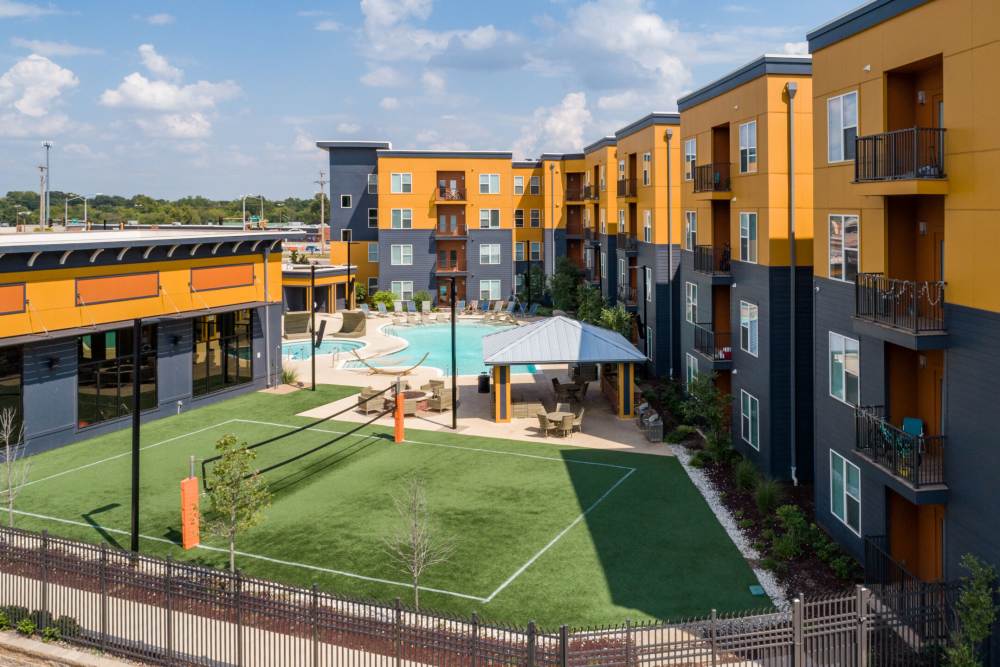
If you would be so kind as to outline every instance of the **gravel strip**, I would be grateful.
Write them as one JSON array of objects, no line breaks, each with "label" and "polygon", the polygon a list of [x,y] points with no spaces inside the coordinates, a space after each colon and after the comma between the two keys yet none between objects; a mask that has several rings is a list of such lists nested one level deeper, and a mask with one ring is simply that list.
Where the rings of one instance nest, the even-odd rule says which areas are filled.
[{"label": "gravel strip", "polygon": [[777,609],[784,611],[788,610],[790,597],[787,591],[781,586],[772,573],[759,566],[761,556],[750,543],[739,528],[735,520],[720,498],[714,486],[701,469],[690,465],[691,455],[683,445],[669,444],[691,481],[702,495],[724,529],[740,552],[748,562],[761,585]]}]

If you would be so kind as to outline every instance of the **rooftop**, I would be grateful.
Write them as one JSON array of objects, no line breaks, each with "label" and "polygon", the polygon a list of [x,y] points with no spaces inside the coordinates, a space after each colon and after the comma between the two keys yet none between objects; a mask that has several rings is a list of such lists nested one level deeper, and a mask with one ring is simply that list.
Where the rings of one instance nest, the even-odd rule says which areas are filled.
[{"label": "rooftop", "polygon": [[246,230],[229,228],[186,230],[171,227],[167,229],[150,230],[49,232],[11,232],[0,233],[0,254],[17,252],[63,250],[130,246],[185,245],[200,243],[229,242],[236,240],[254,241],[259,240],[281,240],[299,233],[294,230]]},{"label": "rooftop", "polygon": [[760,77],[770,75],[811,75],[812,69],[811,56],[805,55],[765,54],[691,93],[678,99],[678,107],[681,112],[686,111]]},{"label": "rooftop", "polygon": [[562,316],[554,316],[523,326],[484,336],[482,340],[484,363],[488,365],[513,365],[532,364],[646,362],[646,357],[621,335],[605,328],[581,322]]},{"label": "rooftop", "polygon": [[840,41],[890,19],[898,15],[929,2],[929,0],[873,0],[826,23],[807,33],[806,37],[808,41],[810,53]]}]

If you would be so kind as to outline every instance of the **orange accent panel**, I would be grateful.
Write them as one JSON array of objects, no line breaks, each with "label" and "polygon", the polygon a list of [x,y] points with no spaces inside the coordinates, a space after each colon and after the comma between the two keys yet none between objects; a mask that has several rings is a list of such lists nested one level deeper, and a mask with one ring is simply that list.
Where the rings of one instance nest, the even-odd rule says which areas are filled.
[{"label": "orange accent panel", "polygon": [[197,477],[190,477],[181,481],[181,507],[182,529],[182,543],[185,550],[192,549],[200,544],[199,488]]},{"label": "orange accent panel", "polygon": [[76,299],[77,305],[90,305],[135,299],[156,297],[159,293],[159,272],[147,272],[132,274],[86,278],[78,278],[76,282]]},{"label": "orange accent panel", "polygon": [[12,284],[0,285],[0,314],[20,313],[25,311],[25,283]]},{"label": "orange accent panel", "polygon": [[252,263],[217,266],[191,269],[191,291],[203,291],[237,287],[251,286],[254,282],[254,268]]}]

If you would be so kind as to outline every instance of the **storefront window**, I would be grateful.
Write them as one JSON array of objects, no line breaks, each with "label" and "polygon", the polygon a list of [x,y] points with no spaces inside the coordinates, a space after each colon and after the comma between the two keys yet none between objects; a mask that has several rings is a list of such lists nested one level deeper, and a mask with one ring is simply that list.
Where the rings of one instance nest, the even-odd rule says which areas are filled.
[{"label": "storefront window", "polygon": [[[78,338],[78,397],[77,420],[80,428],[131,415],[133,399],[134,356],[133,351],[133,328],[120,329],[85,335]],[[157,331],[155,325],[149,325],[142,328],[139,370],[140,388],[139,403],[141,411],[151,409],[157,406],[156,382],[157,364]]]},{"label": "storefront window", "polygon": [[193,393],[196,397],[252,381],[252,310],[239,310],[233,312],[199,317],[194,320],[193,381]]}]

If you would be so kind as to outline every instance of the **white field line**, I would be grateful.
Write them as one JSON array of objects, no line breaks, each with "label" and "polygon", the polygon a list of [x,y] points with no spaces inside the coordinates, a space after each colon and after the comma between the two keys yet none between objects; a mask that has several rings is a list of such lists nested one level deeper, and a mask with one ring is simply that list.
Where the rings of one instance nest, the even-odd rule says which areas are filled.
[{"label": "white field line", "polygon": [[578,524],[627,479],[637,470],[633,468],[626,473],[601,496],[578,516],[570,525],[566,527],[516,571],[485,599],[485,603],[489,603],[501,592],[522,574],[536,561],[553,546],[567,533]]},{"label": "white field line", "polygon": [[[28,486],[56,478],[92,467],[124,457],[131,456],[132,452],[129,450],[119,454],[96,461],[74,468],[62,471],[49,476],[27,482],[24,486]],[[182,439],[206,431],[240,420],[231,419],[184,434],[180,435],[140,448],[140,452],[150,449]]]},{"label": "white field line", "polygon": [[[281,565],[294,567],[377,583],[412,589],[412,584],[362,575],[354,573],[297,562],[283,560],[236,550],[235,554],[240,557],[263,561]],[[94,528],[94,524],[17,510],[13,513],[33,518],[87,528]],[[484,603],[489,601],[485,598],[431,587],[419,586],[420,590],[467,599]],[[139,534],[141,539],[177,546],[175,542],[164,538]],[[213,552],[229,554],[227,549],[200,544],[195,548]],[[100,526],[100,530],[121,535],[130,535],[129,531]]]}]

